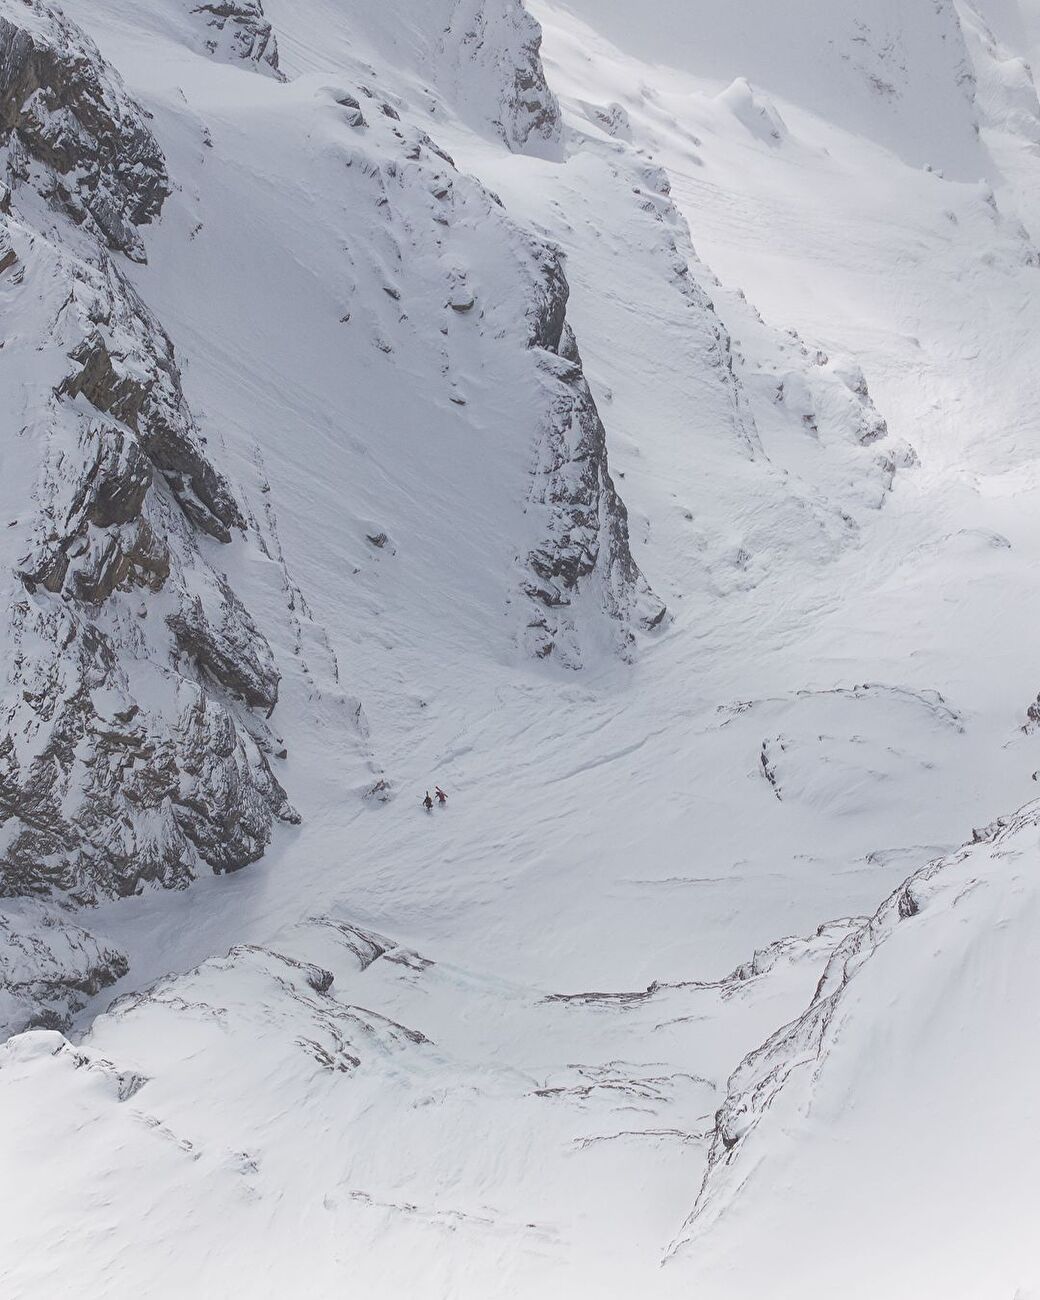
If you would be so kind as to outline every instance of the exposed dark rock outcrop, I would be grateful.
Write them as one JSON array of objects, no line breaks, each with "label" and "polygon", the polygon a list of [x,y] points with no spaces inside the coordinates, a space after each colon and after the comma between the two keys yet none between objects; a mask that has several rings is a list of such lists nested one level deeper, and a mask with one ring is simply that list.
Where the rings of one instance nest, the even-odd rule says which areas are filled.
[{"label": "exposed dark rock outcrop", "polygon": [[110,248],[121,250],[137,262],[145,259],[138,227],[155,219],[170,191],[163,154],[148,127],[143,112],[128,95],[119,78],[87,36],[57,9],[38,0],[0,0],[0,148],[11,185],[30,184],[77,223],[88,223]]},{"label": "exposed dark rock outcrop", "polygon": [[129,969],[126,956],[71,922],[66,912],[28,899],[0,913],[0,1036],[37,1027],[66,1031],[74,1014],[85,1006],[88,999],[121,978]]},{"label": "exposed dark rock outcrop", "polygon": [[556,652],[566,665],[578,668],[581,660],[568,607],[594,582],[600,603],[620,631],[624,649],[633,641],[633,627],[647,632],[661,624],[667,611],[652,591],[631,555],[627,510],[615,488],[607,463],[606,433],[582,367],[574,334],[566,320],[568,287],[559,252],[543,245],[536,256],[542,273],[530,314],[530,346],[539,351],[539,363],[548,396],[548,409],[538,450],[530,501],[545,523],[543,539],[527,556],[529,576],[523,584],[534,611],[527,628],[529,646],[541,658]]},{"label": "exposed dark rock outcrop", "polygon": [[554,153],[560,143],[562,122],[558,101],[546,82],[540,55],[541,27],[518,0],[456,0],[443,40],[444,48],[464,72],[468,95],[479,94],[481,84],[487,82],[488,92],[481,97],[494,115],[494,124],[509,148],[517,152]]},{"label": "exposed dark rock outcrop", "polygon": [[[133,892],[146,881],[168,887],[187,884],[200,861],[219,871],[234,870],[261,856],[269,840],[272,815],[297,819],[261,751],[223,705],[185,678],[174,684],[176,715],[170,720],[137,704],[113,642],[69,611],[56,615],[67,641],[22,676],[23,699],[5,708],[6,735],[0,743],[0,823],[3,827],[0,890],[9,895],[65,890],[84,902],[103,894]],[[36,638],[51,631],[50,620],[25,601],[17,611],[16,638],[23,644],[30,629]]]},{"label": "exposed dark rock outcrop", "polygon": [[[263,719],[277,703],[279,675],[266,639],[227,580],[206,557],[204,548],[230,541],[246,524],[231,488],[211,462],[185,399],[171,341],[104,247],[143,257],[137,225],[155,218],[169,190],[163,157],[140,111],[87,37],[41,0],[0,0],[0,138],[15,191],[8,194],[0,260],[5,276],[4,310],[19,323],[4,329],[7,363],[28,378],[17,398],[29,421],[21,428],[27,509],[4,541],[12,560],[3,579],[11,633],[3,648],[0,748],[0,896],[65,892],[80,901],[187,883],[202,866],[229,872],[257,859],[269,842],[273,819],[298,820],[265,757],[273,747]],[[72,223],[39,222],[41,197]]]},{"label": "exposed dark rock outcrop", "polygon": [[225,61],[242,61],[281,80],[285,79],[279,68],[278,46],[271,24],[266,20],[261,0],[214,0],[204,3],[189,1],[191,15],[205,25],[204,45],[208,53]]},{"label": "exposed dark rock outcrop", "polygon": [[203,560],[198,536],[226,539],[242,521],[229,486],[206,459],[182,394],[169,340],[104,254],[94,266],[12,225],[21,258],[54,298],[43,303],[53,328],[43,353],[58,370],[59,381],[39,391],[40,413],[31,430],[41,446],[42,470],[35,489],[37,512],[18,564],[12,615],[11,688],[3,701],[4,738],[0,744],[0,893],[11,895],[63,890],[82,900],[137,891],[145,881],[171,887],[187,883],[202,863],[218,871],[233,870],[259,858],[270,838],[272,818],[297,819],[264,753],[263,722],[239,710],[271,711],[277,701],[278,673],[266,640],[224,577]]},{"label": "exposed dark rock outcrop", "polygon": [[124,278],[108,263],[108,283],[94,279],[99,293],[86,317],[95,328],[70,354],[81,368],[61,382],[58,392],[71,397],[82,395],[95,409],[110,415],[133,431],[143,451],[165,478],[185,513],[197,527],[222,541],[230,541],[230,528],[243,526],[241,513],[223,478],[206,459],[199,444],[194,423],[183,396],[171,341]]}]

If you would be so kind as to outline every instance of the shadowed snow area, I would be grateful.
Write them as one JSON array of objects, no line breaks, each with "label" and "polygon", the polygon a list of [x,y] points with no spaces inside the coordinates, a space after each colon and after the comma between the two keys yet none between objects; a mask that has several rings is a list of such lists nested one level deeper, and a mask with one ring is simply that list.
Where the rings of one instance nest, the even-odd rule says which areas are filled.
[{"label": "shadowed snow area", "polygon": [[1040,851],[1040,678],[1035,590],[1040,561],[1040,105],[1033,79],[1040,15],[1031,0],[709,3],[705,0],[263,0],[0,1],[0,580],[9,612],[0,695],[0,1295],[16,1299],[369,1295],[435,1300],[696,1296],[703,1300],[1024,1300],[1039,1292],[1035,1019]]}]

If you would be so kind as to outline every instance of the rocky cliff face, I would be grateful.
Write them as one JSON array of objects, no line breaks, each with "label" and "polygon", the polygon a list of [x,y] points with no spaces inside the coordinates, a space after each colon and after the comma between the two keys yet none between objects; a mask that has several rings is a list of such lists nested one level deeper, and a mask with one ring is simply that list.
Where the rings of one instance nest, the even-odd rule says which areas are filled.
[{"label": "rocky cliff face", "polygon": [[68,1029],[73,1015],[84,1007],[89,998],[128,972],[128,961],[122,952],[73,923],[69,910],[53,908],[36,900],[7,901],[0,919],[0,1033],[17,1033],[29,1028]]},{"label": "rocky cliff face", "polygon": [[406,67],[419,78],[422,94],[437,117],[446,112],[481,134],[499,139],[513,152],[558,156],[563,125],[558,102],[546,80],[540,56],[542,29],[520,0],[428,0],[418,11],[411,0],[386,0],[364,14],[364,34],[398,71]]},{"label": "rocky cliff face", "polygon": [[565,319],[569,291],[560,256],[550,245],[535,250],[542,275],[530,309],[530,346],[536,350],[547,402],[542,435],[537,446],[529,508],[539,519],[543,538],[529,553],[523,588],[533,605],[525,636],[528,648],[540,658],[555,654],[568,667],[581,667],[581,647],[572,607],[594,586],[599,603],[614,622],[623,654],[634,642],[634,628],[649,632],[664,620],[667,609],[651,590],[631,555],[627,511],[610,476],[607,460],[606,433],[582,367],[574,332]]},{"label": "rocky cliff face", "polygon": [[117,74],[103,61],[94,43],[58,10],[37,0],[4,0],[0,7],[0,159],[12,188],[27,187],[97,235],[103,243],[138,261],[144,260],[144,247],[138,228],[156,218],[170,189],[164,159],[139,106],[131,100]]},{"label": "rocky cliff face", "polygon": [[[268,643],[217,565],[218,551],[243,529],[243,516],[228,483],[210,461],[182,391],[172,343],[102,244],[143,260],[139,225],[155,217],[170,186],[161,152],[139,110],[89,40],[55,10],[9,0],[0,19],[1,71],[8,168],[15,183],[4,231],[0,302],[8,363],[5,397],[18,447],[21,505],[4,538],[11,631],[5,652],[0,751],[0,891],[8,895],[66,891],[81,901],[136,891],[146,882],[181,886],[200,869],[233,870],[259,858],[270,838],[272,819],[297,819],[267,761],[271,744],[262,718],[276,706],[279,676]],[[43,200],[79,226],[43,225]],[[99,964],[101,982],[115,964]]]},{"label": "rocky cliff face", "polygon": [[546,82],[540,56],[541,27],[518,0],[455,0],[443,39],[443,49],[461,84],[487,83],[487,100],[492,121],[511,150],[547,154],[555,152],[561,139],[562,123],[558,101]]},{"label": "rocky cliff face", "polygon": [[266,20],[261,0],[215,0],[211,3],[198,3],[188,0],[189,11],[196,24],[206,53],[224,62],[242,62],[253,65],[259,71],[284,81],[284,76],[280,70],[277,41],[270,23]]},{"label": "rocky cliff face", "polygon": [[[263,855],[276,820],[299,820],[271,766],[276,745],[265,721],[278,702],[279,674],[267,639],[223,571],[222,548],[253,547],[254,517],[212,460],[184,394],[173,342],[119,264],[119,256],[145,261],[141,227],[157,218],[173,186],[148,120],[87,36],[42,0],[0,0],[0,144],[8,178],[0,237],[0,314],[7,364],[0,385],[18,455],[1,507],[8,514],[0,556],[11,631],[4,647],[0,750],[0,894],[89,903],[155,886],[182,887],[202,870],[234,871]],[[489,359],[526,373],[533,480],[515,483],[514,500],[530,486],[528,512],[537,541],[523,564],[531,613],[525,637],[529,651],[580,667],[583,645],[601,622],[622,654],[665,614],[631,558],[625,510],[607,469],[605,434],[565,315],[568,290],[559,255],[512,222],[492,194],[460,172],[431,138],[365,84],[357,92],[373,102],[372,118],[347,125],[367,134],[347,164],[368,190],[375,184],[379,217],[398,190],[419,198],[428,226],[409,218],[398,233],[427,250],[449,320],[478,337]],[[0,942],[11,1024],[65,1025],[87,997],[125,973],[126,958],[37,901],[55,943],[25,945],[28,922],[7,926]],[[517,4],[500,14],[454,8],[455,50],[476,59],[500,99],[495,123],[511,149],[558,139],[559,113],[540,71],[537,27]],[[218,35],[209,52],[277,71],[277,57],[259,5],[194,9]],[[492,285],[466,269],[468,243],[479,226],[488,266],[513,270]]]}]

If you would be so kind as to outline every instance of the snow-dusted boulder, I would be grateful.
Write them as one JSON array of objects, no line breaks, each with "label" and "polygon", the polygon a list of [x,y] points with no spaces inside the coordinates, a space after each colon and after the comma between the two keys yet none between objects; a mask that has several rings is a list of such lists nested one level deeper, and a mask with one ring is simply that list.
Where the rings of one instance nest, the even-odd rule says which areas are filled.
[{"label": "snow-dusted boulder", "polygon": [[779,146],[789,135],[786,124],[772,100],[757,90],[745,77],[738,77],[723,91],[717,96],[717,101],[733,114],[753,136],[772,146]]}]

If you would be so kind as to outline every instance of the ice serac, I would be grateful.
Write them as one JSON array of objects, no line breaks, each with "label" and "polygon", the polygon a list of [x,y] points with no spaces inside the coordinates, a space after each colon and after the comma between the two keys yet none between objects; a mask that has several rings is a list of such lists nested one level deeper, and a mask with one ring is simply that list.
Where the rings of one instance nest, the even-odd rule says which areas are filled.
[{"label": "ice serac", "polygon": [[624,653],[634,641],[634,629],[649,631],[662,623],[667,609],[652,591],[631,555],[627,510],[609,473],[605,430],[582,367],[574,332],[566,321],[568,286],[559,251],[545,244],[536,250],[542,275],[532,312],[530,345],[537,350],[548,401],[530,498],[530,509],[541,516],[543,537],[526,559],[530,575],[523,588],[532,601],[532,614],[525,633],[528,645],[539,658],[555,654],[569,667],[581,667],[581,648],[575,620],[576,607],[596,591],[595,598],[615,623]]},{"label": "ice serac", "polygon": [[[14,896],[63,891],[82,901],[134,892],[145,882],[182,886],[203,866],[231,871],[259,858],[270,838],[273,818],[297,819],[266,758],[272,747],[263,718],[277,702],[279,676],[268,642],[215,562],[219,548],[244,527],[232,489],[210,461],[182,390],[172,342],[90,228],[108,242],[143,257],[135,225],[155,215],[169,187],[159,147],[96,49],[69,22],[39,4],[5,3],[6,68],[43,69],[54,103],[91,105],[90,135],[70,110],[62,120],[62,165],[80,181],[65,188],[56,169],[24,174],[4,219],[0,304],[8,363],[0,380],[9,426],[6,439],[20,448],[4,496],[10,510],[1,558],[11,634],[5,646],[0,751],[0,894]],[[89,229],[48,222],[38,229],[39,200],[57,195],[62,209]],[[82,213],[69,204],[80,193]]]},{"label": "ice serac", "polygon": [[143,262],[144,248],[138,227],[156,218],[170,189],[163,155],[138,105],[130,98],[117,74],[105,63],[92,41],[59,10],[37,0],[0,0],[0,156],[11,187],[28,185],[73,219],[93,229],[107,246]]},{"label": "ice serac", "polygon": [[242,62],[283,81],[285,75],[280,71],[277,41],[270,22],[266,19],[261,0],[214,0],[205,4],[187,0],[190,14],[199,26],[206,52],[222,62]]}]

